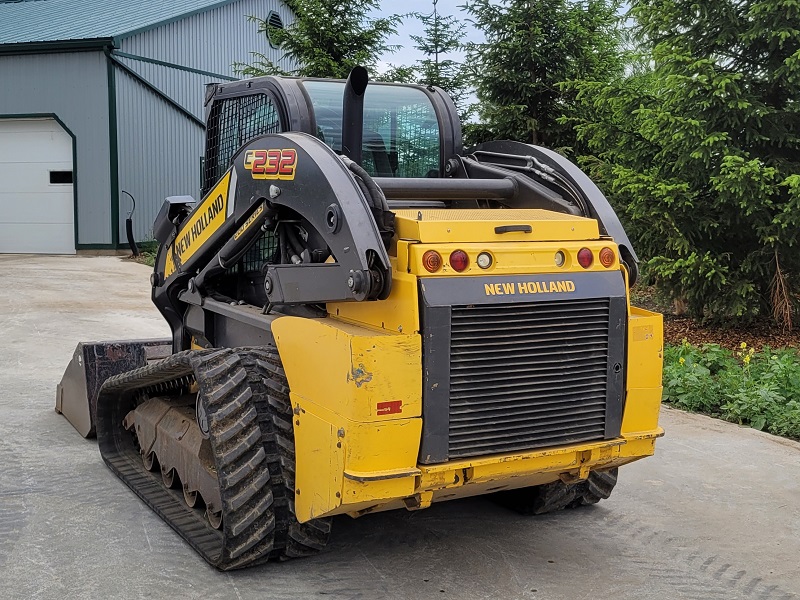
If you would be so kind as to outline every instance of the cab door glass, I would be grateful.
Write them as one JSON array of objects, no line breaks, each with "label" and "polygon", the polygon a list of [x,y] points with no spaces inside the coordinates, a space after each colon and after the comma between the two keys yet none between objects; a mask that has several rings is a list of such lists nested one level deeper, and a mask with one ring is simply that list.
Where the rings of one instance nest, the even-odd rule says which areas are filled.
[{"label": "cab door glass", "polygon": [[[427,95],[419,88],[372,84],[365,91],[364,108],[363,166],[372,176],[389,177],[438,177],[440,172],[440,129],[434,108]],[[342,103],[345,83],[341,82],[306,80],[303,84],[311,100],[317,125],[316,135],[337,153],[342,151]]]}]

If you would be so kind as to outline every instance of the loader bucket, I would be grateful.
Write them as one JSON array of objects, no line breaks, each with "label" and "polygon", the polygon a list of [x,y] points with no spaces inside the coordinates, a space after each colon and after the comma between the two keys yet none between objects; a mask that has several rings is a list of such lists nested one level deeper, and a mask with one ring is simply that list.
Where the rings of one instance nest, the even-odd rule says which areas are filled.
[{"label": "loader bucket", "polygon": [[155,339],[153,340],[123,340],[104,342],[83,342],[79,343],[56,391],[56,412],[63,414],[81,435],[86,438],[95,436],[96,404],[99,391],[102,385],[108,378],[162,359],[172,354],[172,339]]}]

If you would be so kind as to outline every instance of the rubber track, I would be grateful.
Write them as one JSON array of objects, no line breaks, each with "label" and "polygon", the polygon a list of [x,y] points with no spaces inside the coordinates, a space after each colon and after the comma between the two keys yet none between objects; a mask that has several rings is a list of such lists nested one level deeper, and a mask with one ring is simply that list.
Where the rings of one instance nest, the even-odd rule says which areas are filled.
[{"label": "rubber track", "polygon": [[564,509],[594,504],[609,497],[617,482],[618,474],[618,469],[614,468],[607,471],[591,471],[587,479],[583,481],[571,484],[565,484],[559,480],[548,484],[497,493],[496,498],[500,504],[526,515],[540,515],[558,511]]},{"label": "rubber track", "polygon": [[294,512],[295,480],[295,452],[292,408],[290,399],[288,382],[276,349],[267,347],[237,349],[249,374],[249,380],[259,414],[259,420],[264,436],[267,456],[276,456],[277,462],[273,471],[273,495],[275,499],[277,522],[275,538],[276,558],[286,559],[310,556],[316,554],[324,548],[330,537],[332,518],[314,519],[305,523],[298,522]]},{"label": "rubber track", "polygon": [[[111,470],[195,549],[210,564],[222,570],[243,568],[266,561],[274,550],[275,519],[268,462],[257,420],[257,412],[247,380],[247,374],[238,355],[230,349],[205,351],[188,351],[175,354],[160,362],[110,378],[102,387],[98,398],[97,435],[102,457]],[[145,470],[133,436],[121,426],[125,415],[134,408],[142,391],[160,396],[165,390],[181,393],[181,383],[194,379],[199,387],[198,401],[203,402],[209,419],[209,439],[217,471],[222,502],[223,522],[221,531],[213,529],[200,511],[186,506],[180,490],[170,490],[163,486],[160,474]]]}]

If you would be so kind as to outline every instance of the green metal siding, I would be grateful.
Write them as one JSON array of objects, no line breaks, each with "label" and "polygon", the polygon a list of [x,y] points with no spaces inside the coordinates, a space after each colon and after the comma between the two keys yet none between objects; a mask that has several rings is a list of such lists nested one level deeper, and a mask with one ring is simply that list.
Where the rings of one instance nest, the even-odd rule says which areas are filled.
[{"label": "green metal siding", "polygon": [[111,184],[109,164],[109,144],[108,83],[105,57],[102,52],[82,52],[77,53],[46,55],[0,56],[0,82],[14,82],[9,85],[0,85],[0,112],[5,118],[33,114],[56,115],[63,126],[75,139],[75,171],[81,184],[75,186],[77,201],[77,244],[111,244]]}]

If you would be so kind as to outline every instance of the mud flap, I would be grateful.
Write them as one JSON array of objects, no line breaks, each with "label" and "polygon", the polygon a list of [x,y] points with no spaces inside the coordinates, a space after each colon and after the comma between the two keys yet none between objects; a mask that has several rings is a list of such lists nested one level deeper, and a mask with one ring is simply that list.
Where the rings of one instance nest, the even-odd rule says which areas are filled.
[{"label": "mud flap", "polygon": [[172,354],[172,339],[154,339],[152,340],[123,340],[104,342],[83,342],[79,343],[56,391],[56,412],[63,414],[81,435],[86,438],[95,436],[96,407],[98,394],[103,383],[110,377],[138,368],[167,357]]}]

